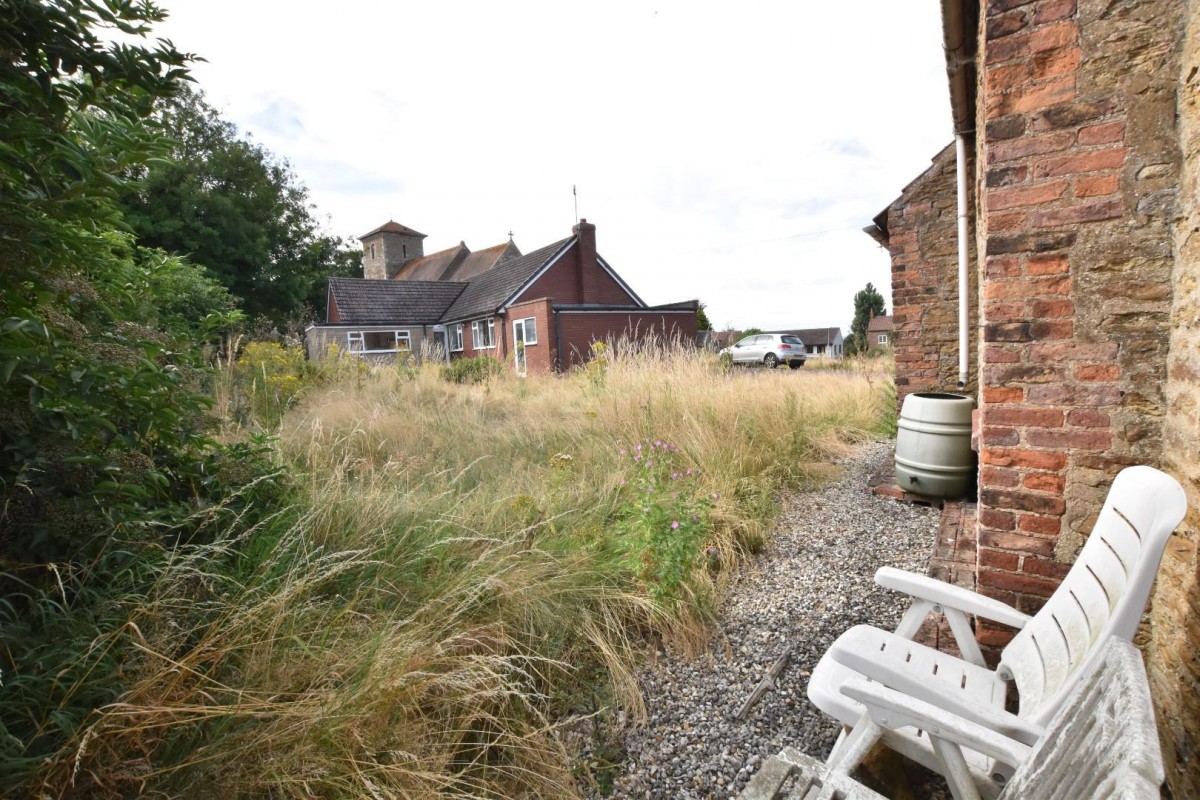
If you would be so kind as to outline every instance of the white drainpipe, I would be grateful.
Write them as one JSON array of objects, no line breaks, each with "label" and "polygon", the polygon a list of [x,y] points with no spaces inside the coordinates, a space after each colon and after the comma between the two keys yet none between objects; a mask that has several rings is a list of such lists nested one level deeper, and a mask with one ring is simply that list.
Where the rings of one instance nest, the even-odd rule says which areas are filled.
[{"label": "white drainpipe", "polygon": [[955,137],[956,152],[957,204],[958,287],[959,303],[958,325],[959,341],[959,374],[957,387],[960,391],[965,389],[968,373],[969,280],[968,273],[968,230],[966,152],[963,134],[957,133]]}]

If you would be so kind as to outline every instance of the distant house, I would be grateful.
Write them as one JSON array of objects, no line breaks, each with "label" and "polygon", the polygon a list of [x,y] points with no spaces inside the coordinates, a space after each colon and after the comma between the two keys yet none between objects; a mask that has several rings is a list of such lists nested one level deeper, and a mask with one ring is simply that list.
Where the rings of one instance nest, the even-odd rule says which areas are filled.
[{"label": "distant house", "polygon": [[867,335],[867,351],[872,352],[890,348],[894,346],[894,320],[892,315],[873,316],[868,324]]},{"label": "distant house", "polygon": [[422,234],[392,221],[360,238],[364,247],[364,279],[330,278],[326,323],[308,329],[307,346],[311,358],[319,358],[333,346],[345,352],[380,359],[394,358],[396,353],[431,347],[446,359],[487,355],[509,363],[517,373],[560,371],[587,360],[593,343],[621,337],[696,340],[697,300],[648,307],[596,251],[595,226],[583,219],[572,230],[572,236],[522,255],[512,243],[473,253],[463,244],[428,256],[423,255]]},{"label": "distant house", "polygon": [[805,344],[806,352],[810,358],[842,358],[844,340],[840,328],[832,327],[830,328],[802,329],[796,329],[769,331],[773,333],[790,334],[796,336]]}]

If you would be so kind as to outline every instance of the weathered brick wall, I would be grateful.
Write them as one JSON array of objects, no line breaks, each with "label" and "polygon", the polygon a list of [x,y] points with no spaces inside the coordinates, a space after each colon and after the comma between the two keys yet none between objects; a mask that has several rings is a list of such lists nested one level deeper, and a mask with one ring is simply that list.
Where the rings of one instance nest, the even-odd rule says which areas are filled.
[{"label": "weathered brick wall", "polygon": [[1189,515],[1169,542],[1160,572],[1152,607],[1152,637],[1147,649],[1149,674],[1158,717],[1168,784],[1175,798],[1200,798],[1200,560],[1196,554],[1200,545],[1200,321],[1200,221],[1200,199],[1197,188],[1200,172],[1200,7],[1195,1],[1189,3],[1180,75],[1179,113],[1183,171],[1180,182],[1179,214],[1175,232],[1176,258],[1173,285],[1175,289],[1166,393],[1167,408],[1164,426],[1164,459],[1166,468],[1182,482],[1188,495]]},{"label": "weathered brick wall", "polygon": [[[958,308],[956,174],[955,148],[953,142],[935,157],[930,168],[911,183],[888,209],[888,244],[892,262],[893,333],[892,344],[895,349],[897,400],[900,405],[909,393],[926,391],[956,391],[958,376]],[[976,391],[975,325],[977,318],[977,272],[971,269],[970,352],[968,382],[965,393],[974,395]],[[969,263],[975,263],[974,236],[969,236]]]},{"label": "weathered brick wall", "polygon": [[[983,255],[979,540],[979,589],[1029,611],[1054,589],[1090,527],[1114,474],[1125,464],[1160,462],[1171,291],[1173,202],[1179,164],[1174,112],[1180,6],[1178,0],[1115,2],[1108,0],[991,0],[982,11],[980,157]],[[1006,635],[983,630],[983,641],[1001,641]]]}]

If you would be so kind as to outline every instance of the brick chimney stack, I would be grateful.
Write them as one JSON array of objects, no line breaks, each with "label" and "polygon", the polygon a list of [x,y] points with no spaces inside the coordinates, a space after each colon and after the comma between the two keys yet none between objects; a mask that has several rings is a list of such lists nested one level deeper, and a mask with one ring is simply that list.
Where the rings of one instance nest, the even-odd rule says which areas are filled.
[{"label": "brick chimney stack", "polygon": [[581,303],[596,302],[599,288],[596,284],[599,271],[597,260],[595,225],[588,223],[586,218],[582,218],[572,229],[573,234],[578,238],[577,249],[579,260],[579,280]]}]

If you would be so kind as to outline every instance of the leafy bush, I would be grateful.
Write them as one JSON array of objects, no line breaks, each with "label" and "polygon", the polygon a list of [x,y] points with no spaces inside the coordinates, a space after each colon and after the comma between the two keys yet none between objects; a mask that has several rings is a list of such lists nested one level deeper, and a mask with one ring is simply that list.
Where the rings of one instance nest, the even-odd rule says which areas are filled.
[{"label": "leafy bush", "polygon": [[472,358],[462,358],[453,360],[450,364],[442,368],[442,377],[449,382],[459,384],[476,384],[481,383],[501,373],[504,368],[499,360],[485,355]]}]

